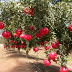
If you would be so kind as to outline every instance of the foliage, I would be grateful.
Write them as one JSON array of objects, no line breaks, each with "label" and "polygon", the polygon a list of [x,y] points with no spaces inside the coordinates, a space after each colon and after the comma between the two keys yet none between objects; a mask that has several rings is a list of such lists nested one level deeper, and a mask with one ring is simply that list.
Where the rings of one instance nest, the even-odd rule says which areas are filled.
[{"label": "foliage", "polygon": [[[53,42],[57,40],[59,41],[60,45],[57,49],[52,48],[49,52],[49,50],[45,53],[47,53],[47,56],[51,51],[56,52],[58,52],[58,56],[59,54],[60,56],[58,59],[58,60],[61,64],[60,63],[61,67],[63,65],[65,66],[67,60],[66,59],[66,58],[68,54],[70,49],[71,49],[72,43],[71,44],[72,40],[72,34],[68,29],[68,25],[72,23],[72,3],[63,1],[59,3],[57,3],[53,5],[53,3],[51,6],[51,2],[48,0],[28,0],[30,1],[26,0],[21,0],[21,2],[22,3],[18,4],[14,2],[8,2],[4,4],[1,4],[2,13],[1,14],[1,19],[0,19],[3,23],[4,21],[5,28],[4,26],[4,30],[6,30],[10,32],[12,37],[8,39],[6,39],[8,43],[5,43],[9,45],[9,41],[14,40],[15,42],[10,44],[13,45],[21,45],[22,40],[24,43],[24,45],[27,45],[27,49],[30,48],[39,46],[41,42],[43,42],[47,41],[50,46],[52,41]],[[14,34],[16,29],[18,29],[18,28],[23,30],[23,34],[30,34],[32,35],[32,39],[31,39],[28,44],[26,41],[27,40],[22,39],[19,37],[14,37],[13,34]],[[40,29],[44,28],[42,27],[47,27],[49,29],[49,33],[48,34],[44,36],[44,35],[40,38],[42,39],[40,39],[35,36],[36,32],[40,32]],[[33,13],[30,15],[25,14],[24,9],[27,7],[32,7],[33,9]],[[29,29],[29,26],[33,26],[34,28],[34,30],[33,31]],[[19,43],[15,43],[16,41]]]}]

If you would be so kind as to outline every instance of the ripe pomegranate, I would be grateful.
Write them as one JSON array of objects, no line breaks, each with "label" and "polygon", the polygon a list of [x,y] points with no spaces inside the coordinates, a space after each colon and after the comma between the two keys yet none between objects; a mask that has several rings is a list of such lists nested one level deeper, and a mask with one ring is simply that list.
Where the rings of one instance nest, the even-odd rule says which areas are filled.
[{"label": "ripe pomegranate", "polygon": [[31,7],[25,7],[24,12],[26,13],[24,14],[31,15],[32,15],[33,11],[33,8]]},{"label": "ripe pomegranate", "polygon": [[51,48],[51,46],[47,46],[46,45],[45,50],[50,50]]},{"label": "ripe pomegranate", "polygon": [[14,43],[19,43],[17,41]]},{"label": "ripe pomegranate", "polygon": [[26,45],[24,45],[24,48],[26,48]]},{"label": "ripe pomegranate", "polygon": [[8,43],[11,44],[9,43],[14,43],[14,40],[12,40]]},{"label": "ripe pomegranate", "polygon": [[24,46],[25,45],[20,45],[20,48],[23,48]]},{"label": "ripe pomegranate", "polygon": [[17,45],[15,45],[15,48],[17,48]]},{"label": "ripe pomegranate", "polygon": [[33,50],[33,51],[37,52],[39,50],[38,47],[34,47]]},{"label": "ripe pomegranate", "polygon": [[50,66],[51,64],[51,62],[47,59],[45,59],[44,62],[45,66]]},{"label": "ripe pomegranate", "polygon": [[26,34],[22,34],[21,33],[20,38],[24,39],[25,35]]},{"label": "ripe pomegranate", "polygon": [[68,72],[70,70],[66,67],[61,67],[60,70],[60,72]]},{"label": "ripe pomegranate", "polygon": [[22,40],[21,44],[23,45],[24,43]]},{"label": "ripe pomegranate", "polygon": [[41,33],[38,32],[34,35],[38,38],[41,39],[41,35],[42,37]]},{"label": "ripe pomegranate", "polygon": [[41,29],[40,28],[40,32],[43,36],[44,35],[48,34],[49,31],[48,28],[44,27]]},{"label": "ripe pomegranate", "polygon": [[18,36],[15,32],[13,35],[14,37],[18,37]]},{"label": "ripe pomegranate", "polygon": [[57,39],[55,42],[57,48],[58,46],[59,48],[59,43]]},{"label": "ripe pomegranate", "polygon": [[29,27],[30,30],[34,30],[34,28],[32,25],[30,26]]},{"label": "ripe pomegranate", "polygon": [[16,3],[17,6],[21,5],[21,3],[17,2],[19,3]]},{"label": "ripe pomegranate", "polygon": [[18,48],[22,47],[20,46],[22,45],[18,45]]},{"label": "ripe pomegranate", "polygon": [[4,27],[4,23],[2,22],[0,22],[0,29],[3,29]]},{"label": "ripe pomegranate", "polygon": [[11,48],[15,47],[14,43],[12,46],[11,44]]},{"label": "ripe pomegranate", "polygon": [[59,42],[57,41],[54,42],[56,43],[51,43],[52,46],[55,50],[58,46],[59,48]]},{"label": "ripe pomegranate", "polygon": [[27,40],[28,43],[29,41],[30,40],[32,39],[32,35],[30,34],[25,34],[24,39]]},{"label": "ripe pomegranate", "polygon": [[20,29],[16,29],[15,33],[19,35],[21,35],[23,31]]},{"label": "ripe pomegranate", "polygon": [[9,31],[4,31],[2,34],[3,37],[7,39],[7,37],[8,39],[11,35]]},{"label": "ripe pomegranate", "polygon": [[40,42],[40,45],[44,45],[44,42]]},{"label": "ripe pomegranate", "polygon": [[50,52],[49,57],[50,59],[54,60],[56,58],[57,54],[54,52]]},{"label": "ripe pomegranate", "polygon": [[72,31],[72,25],[71,23],[68,27],[69,30]]},{"label": "ripe pomegranate", "polygon": [[46,43],[47,43],[47,41],[43,42]]}]

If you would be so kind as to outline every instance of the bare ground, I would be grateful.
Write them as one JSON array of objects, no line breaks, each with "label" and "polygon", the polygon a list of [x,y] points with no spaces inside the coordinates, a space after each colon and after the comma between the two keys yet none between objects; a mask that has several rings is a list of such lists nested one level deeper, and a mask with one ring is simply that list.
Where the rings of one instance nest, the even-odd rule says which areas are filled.
[{"label": "bare ground", "polygon": [[[23,49],[20,54],[16,53],[18,52],[14,50],[8,51],[4,49],[2,44],[0,44],[0,72],[59,72],[59,68],[60,68],[56,63],[52,62],[51,66],[47,67],[44,66],[43,61],[46,57],[45,56],[47,55],[44,54],[44,50],[41,49],[38,53],[38,54],[34,52],[31,50],[29,54],[30,55],[28,59],[27,57],[26,59],[25,52],[23,52]],[[67,66],[69,67],[70,71],[68,72],[72,72],[72,54],[71,56],[70,54],[69,59]]]}]

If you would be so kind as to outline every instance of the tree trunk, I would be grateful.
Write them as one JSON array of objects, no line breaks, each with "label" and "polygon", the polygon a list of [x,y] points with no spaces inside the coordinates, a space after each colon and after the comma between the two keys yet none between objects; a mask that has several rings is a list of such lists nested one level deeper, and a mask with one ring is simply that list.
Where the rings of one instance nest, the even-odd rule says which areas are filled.
[{"label": "tree trunk", "polygon": [[20,53],[20,48],[18,48],[18,53]]},{"label": "tree trunk", "polygon": [[30,57],[29,56],[28,52],[29,53],[28,49],[26,52],[26,58]]}]

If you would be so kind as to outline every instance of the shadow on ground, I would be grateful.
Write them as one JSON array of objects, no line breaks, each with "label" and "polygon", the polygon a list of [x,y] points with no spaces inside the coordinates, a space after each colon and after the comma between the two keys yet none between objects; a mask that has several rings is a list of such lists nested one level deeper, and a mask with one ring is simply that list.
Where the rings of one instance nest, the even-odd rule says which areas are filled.
[{"label": "shadow on ground", "polygon": [[[33,65],[34,68],[37,69],[37,72],[59,72],[60,67],[52,65],[50,66],[45,67],[44,64],[40,63],[31,63],[29,64]],[[72,72],[72,71],[68,71],[71,72]]]},{"label": "shadow on ground", "polygon": [[[19,53],[19,54],[15,52],[10,52],[13,54],[7,57],[10,58],[26,58],[26,54],[24,53]],[[45,59],[35,57],[30,55],[27,57],[30,59],[40,60],[44,60]]]},{"label": "shadow on ground", "polygon": [[[17,67],[13,68],[10,72],[59,72],[60,67],[52,65],[47,67],[46,67],[41,63],[28,63],[24,64],[26,63],[22,64],[24,63],[19,63]],[[68,71],[71,72],[72,72],[72,71]]]},{"label": "shadow on ground", "polygon": [[[17,66],[10,71],[11,72],[59,72],[60,67],[52,65],[47,67],[44,66],[44,64],[37,62],[30,63],[32,62],[28,63],[23,63],[19,62],[21,63],[18,62],[18,66]],[[13,54],[9,56],[7,57],[9,58],[26,58],[26,55],[19,54],[15,53],[17,54]],[[34,60],[38,59],[32,56],[29,56],[28,60],[29,59],[36,59]],[[40,59],[38,60],[42,60],[44,59]],[[72,72],[72,71],[68,71],[71,72]]]}]

